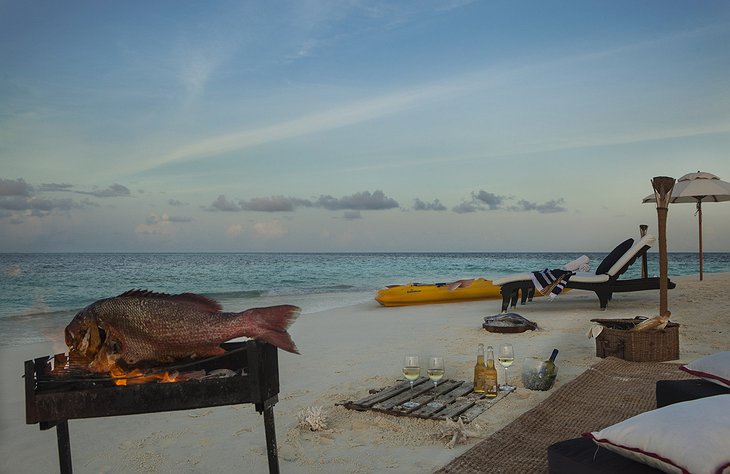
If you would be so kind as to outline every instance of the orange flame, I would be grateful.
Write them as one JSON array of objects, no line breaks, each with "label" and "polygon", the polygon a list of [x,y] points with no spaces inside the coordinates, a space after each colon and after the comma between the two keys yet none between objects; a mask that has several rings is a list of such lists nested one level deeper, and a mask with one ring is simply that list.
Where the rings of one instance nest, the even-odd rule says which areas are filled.
[{"label": "orange flame", "polygon": [[158,383],[171,383],[177,381],[177,373],[171,374],[167,371],[159,373],[150,374],[146,375],[138,369],[134,369],[130,371],[125,371],[118,367],[114,367],[110,372],[110,376],[116,379],[113,384],[120,386],[132,385],[146,383],[154,381]]}]

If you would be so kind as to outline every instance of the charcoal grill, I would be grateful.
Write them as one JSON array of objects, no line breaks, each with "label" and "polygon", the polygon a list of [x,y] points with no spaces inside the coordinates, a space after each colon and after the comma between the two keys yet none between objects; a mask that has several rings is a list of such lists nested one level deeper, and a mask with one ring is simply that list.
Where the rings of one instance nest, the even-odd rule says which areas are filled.
[{"label": "charcoal grill", "polygon": [[206,378],[166,383],[153,382],[130,385],[115,385],[112,379],[90,375],[84,376],[59,377],[57,371],[52,370],[53,362],[63,358],[63,354],[38,358],[25,362],[26,418],[27,425],[39,423],[41,431],[56,427],[57,435],[60,473],[72,474],[72,468],[68,420],[161,412],[248,403],[254,403],[257,411],[263,414],[269,469],[271,473],[279,473],[273,407],[278,400],[279,386],[277,347],[257,341],[223,343],[226,354],[190,364],[186,370],[201,370],[230,369],[238,374],[224,378]]}]

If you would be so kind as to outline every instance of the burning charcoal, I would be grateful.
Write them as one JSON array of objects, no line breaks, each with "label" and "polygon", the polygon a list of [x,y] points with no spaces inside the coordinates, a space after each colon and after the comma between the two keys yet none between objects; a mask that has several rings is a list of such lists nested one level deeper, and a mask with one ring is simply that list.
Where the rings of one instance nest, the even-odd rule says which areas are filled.
[{"label": "burning charcoal", "polygon": [[234,371],[229,369],[216,369],[209,372],[203,379],[214,378],[225,378],[235,376],[238,374]]}]

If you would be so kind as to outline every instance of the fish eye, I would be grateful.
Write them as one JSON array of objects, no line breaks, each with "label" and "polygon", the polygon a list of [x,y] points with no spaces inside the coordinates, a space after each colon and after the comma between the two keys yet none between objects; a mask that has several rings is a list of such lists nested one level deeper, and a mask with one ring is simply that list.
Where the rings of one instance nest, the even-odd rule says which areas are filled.
[{"label": "fish eye", "polygon": [[117,353],[121,352],[121,348],[120,344],[116,341],[112,340],[109,344],[109,352],[112,353]]}]

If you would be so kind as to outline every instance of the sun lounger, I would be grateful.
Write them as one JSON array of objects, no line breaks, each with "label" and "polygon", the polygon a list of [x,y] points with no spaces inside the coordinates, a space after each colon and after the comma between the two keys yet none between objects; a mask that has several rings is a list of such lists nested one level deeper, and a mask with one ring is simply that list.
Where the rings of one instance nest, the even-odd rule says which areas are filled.
[{"label": "sun lounger", "polygon": [[[660,289],[660,281],[659,277],[622,280],[618,279],[635,261],[639,257],[649,250],[656,238],[648,234],[634,244],[633,239],[628,239],[617,246],[597,267],[595,274],[578,272],[570,275],[565,288],[594,291],[599,299],[601,309],[606,309],[608,303],[612,298],[613,293]],[[501,286],[502,302],[502,312],[506,312],[508,308],[516,306],[517,300],[521,298],[522,305],[533,298],[535,287],[530,273],[507,276],[493,281],[494,285]],[[673,282],[669,282],[669,289],[676,286]]]}]

